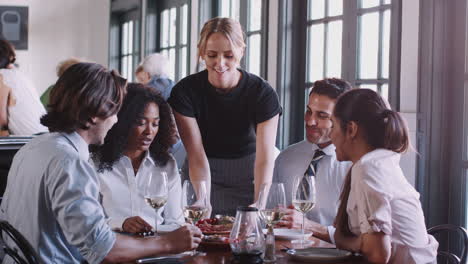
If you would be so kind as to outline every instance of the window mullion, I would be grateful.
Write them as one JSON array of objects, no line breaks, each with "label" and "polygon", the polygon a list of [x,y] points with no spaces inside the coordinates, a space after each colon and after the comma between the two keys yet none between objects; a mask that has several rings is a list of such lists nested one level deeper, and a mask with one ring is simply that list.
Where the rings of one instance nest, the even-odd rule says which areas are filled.
[{"label": "window mullion", "polygon": [[400,63],[401,59],[400,57],[401,26],[401,0],[393,0],[392,2],[390,28],[390,42],[389,61],[390,65],[389,70],[389,82],[388,86],[389,92],[389,101],[392,107],[398,111],[400,110],[399,100],[400,92]]},{"label": "window mullion", "polygon": [[357,51],[357,1],[347,1],[343,0],[343,26],[342,49],[342,78],[350,82],[354,86],[356,83],[356,77],[357,58],[358,60]]},{"label": "window mullion", "polygon": [[183,20],[181,18],[181,6],[177,6],[176,9],[176,20],[175,47],[174,46],[175,54],[175,59],[174,57],[175,63],[175,74],[174,79],[179,81],[180,77],[180,56],[179,47],[181,39],[180,37],[181,33],[181,24]]},{"label": "window mullion", "polygon": [[[382,67],[383,67],[382,63],[383,43],[383,34],[384,30],[383,28],[384,20],[383,22],[384,17],[382,9],[380,12],[379,10],[379,25],[378,44],[378,55],[377,62],[378,60],[377,74],[377,78],[378,80],[382,79]],[[382,85],[381,84],[377,84],[377,91],[381,94],[382,91],[381,90]]]},{"label": "window mullion", "polygon": [[[248,22],[249,6],[250,0],[244,1],[246,0],[241,0],[243,1],[239,1],[239,10],[240,8],[239,17],[240,23],[247,33],[248,31]],[[248,53],[249,49],[247,48],[246,56],[245,55],[241,62],[241,66],[243,69],[247,69],[247,65],[248,63],[246,57],[248,57],[249,55]],[[248,40],[247,38],[247,45],[249,45]]]},{"label": "window mullion", "polygon": [[327,59],[328,41],[327,37],[328,35],[328,23],[324,23],[324,29],[323,31],[324,37],[323,46],[324,44],[323,51],[323,65],[322,74],[322,78],[325,78],[327,75],[327,70],[328,64],[327,66],[328,57]]}]

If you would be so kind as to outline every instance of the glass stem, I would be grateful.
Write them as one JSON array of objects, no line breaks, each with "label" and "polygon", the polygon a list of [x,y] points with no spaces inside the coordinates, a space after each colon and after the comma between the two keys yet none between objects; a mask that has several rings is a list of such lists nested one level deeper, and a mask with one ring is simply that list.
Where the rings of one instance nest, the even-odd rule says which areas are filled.
[{"label": "glass stem", "polygon": [[155,235],[157,235],[158,229],[157,230],[158,220],[158,214],[157,216],[158,212],[158,209],[155,209],[156,214],[155,215]]},{"label": "glass stem", "polygon": [[302,229],[302,237],[301,241],[302,241],[306,240],[304,238],[304,234],[305,220],[305,213],[303,213]]}]

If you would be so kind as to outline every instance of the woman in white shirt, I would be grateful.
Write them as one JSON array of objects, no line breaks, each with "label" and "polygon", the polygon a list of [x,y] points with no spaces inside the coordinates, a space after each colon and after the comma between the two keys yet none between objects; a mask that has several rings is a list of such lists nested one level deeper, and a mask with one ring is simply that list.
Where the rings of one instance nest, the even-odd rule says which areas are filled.
[{"label": "woman in white shirt", "polygon": [[[177,134],[169,105],[165,101],[160,94],[150,87],[139,84],[130,83],[122,107],[118,114],[118,121],[108,133],[102,146],[93,149],[93,160],[99,174],[102,203],[105,212],[109,218],[109,224],[114,229],[132,233],[143,232],[153,229],[157,218],[158,230],[169,230],[174,229],[184,222],[180,203],[181,195],[181,183],[176,162],[170,153],[170,147],[175,142]],[[143,195],[145,174],[161,175],[161,172],[166,172],[168,180],[168,199],[166,205],[155,213],[154,209],[145,203]]]},{"label": "woman in white shirt", "polygon": [[354,89],[342,95],[336,103],[332,119],[333,127],[331,134],[332,141],[336,148],[337,159],[341,161],[352,161],[354,165],[348,173],[340,199],[340,204],[335,222],[336,229],[335,238],[337,247],[360,252],[372,263],[401,263],[414,264],[433,263],[436,259],[438,243],[432,236],[427,234],[423,213],[419,199],[419,194],[406,179],[399,165],[400,154],[408,149],[409,141],[406,124],[398,113],[390,110],[384,100],[374,91],[367,89]]},{"label": "woman in white shirt", "polygon": [[15,98],[15,101],[9,100],[9,104],[1,103],[1,118],[4,120],[0,129],[5,131],[8,130],[10,135],[30,135],[48,131],[47,127],[43,126],[40,122],[40,117],[46,114],[46,110],[40,101],[39,96],[33,82],[23,73],[17,69],[13,64],[16,60],[16,54],[13,45],[6,40],[0,39],[0,75],[2,75],[4,88],[9,90],[6,95],[10,98]]}]

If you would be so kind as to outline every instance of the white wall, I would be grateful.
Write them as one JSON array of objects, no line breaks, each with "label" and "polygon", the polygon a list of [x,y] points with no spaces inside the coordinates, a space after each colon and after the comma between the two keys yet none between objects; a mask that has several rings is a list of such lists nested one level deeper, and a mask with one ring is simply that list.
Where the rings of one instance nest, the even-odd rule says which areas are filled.
[{"label": "white wall", "polygon": [[28,51],[17,51],[17,62],[20,66],[20,70],[26,73],[34,82],[39,94],[56,81],[57,77],[55,71],[57,63],[71,56],[80,57],[106,65],[108,64],[108,35],[110,11],[110,0],[0,0],[0,5],[29,6]]}]

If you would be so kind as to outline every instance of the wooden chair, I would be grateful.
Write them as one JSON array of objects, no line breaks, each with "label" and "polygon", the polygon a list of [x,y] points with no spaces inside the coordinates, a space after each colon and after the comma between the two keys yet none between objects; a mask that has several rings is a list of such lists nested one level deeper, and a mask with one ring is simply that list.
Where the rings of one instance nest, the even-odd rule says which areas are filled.
[{"label": "wooden chair", "polygon": [[463,241],[462,250],[460,257],[450,252],[444,251],[439,250],[438,255],[446,259],[447,259],[448,263],[465,264],[467,263],[468,241],[468,233],[466,229],[462,227],[449,224],[444,224],[429,228],[428,231],[429,234],[433,235],[444,232],[456,232],[461,238],[462,243]]},{"label": "wooden chair", "polygon": [[19,231],[18,231],[11,225],[6,221],[0,221],[0,234],[3,239],[7,237],[15,244],[12,248],[6,244],[3,245],[3,248],[5,255],[11,257],[16,263],[21,264],[39,264],[41,263],[40,259],[33,248],[27,240],[23,236]]}]

